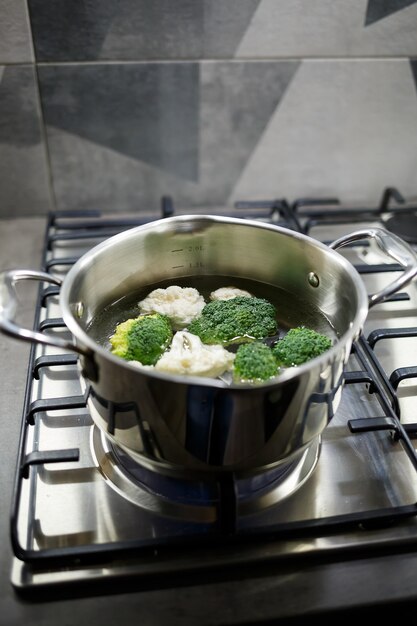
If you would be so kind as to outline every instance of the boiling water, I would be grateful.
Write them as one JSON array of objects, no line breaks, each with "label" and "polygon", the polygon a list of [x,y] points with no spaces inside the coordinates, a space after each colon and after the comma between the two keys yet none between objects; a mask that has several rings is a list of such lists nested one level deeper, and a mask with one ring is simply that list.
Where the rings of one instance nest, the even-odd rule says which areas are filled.
[{"label": "boiling water", "polygon": [[[338,336],[329,321],[319,310],[312,307],[311,303],[297,298],[282,289],[272,285],[242,278],[215,275],[217,276],[193,276],[176,279],[175,284],[182,287],[195,287],[208,303],[211,292],[222,287],[228,287],[232,286],[247,291],[256,297],[268,300],[275,306],[277,313],[278,332],[284,333],[290,328],[302,325],[326,335],[333,340]],[[138,303],[156,288],[165,288],[173,284],[171,280],[152,284],[132,293],[105,307],[93,320],[87,331],[97,343],[110,349],[109,339],[113,334],[117,324],[131,318],[137,317],[140,313]]]}]

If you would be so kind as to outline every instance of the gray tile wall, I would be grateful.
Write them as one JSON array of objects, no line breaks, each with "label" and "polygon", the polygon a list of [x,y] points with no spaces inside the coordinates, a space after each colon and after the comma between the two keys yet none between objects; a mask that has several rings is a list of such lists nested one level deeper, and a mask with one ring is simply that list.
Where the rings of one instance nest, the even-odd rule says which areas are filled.
[{"label": "gray tile wall", "polygon": [[171,194],[180,208],[232,206],[234,200],[285,197],[290,201],[305,196],[338,196],[342,202],[377,203],[385,186],[396,186],[406,197],[417,198],[417,0],[192,0],[0,0],[0,217],[42,215],[53,209],[95,208],[104,212],[129,211],[158,212],[162,194]]}]

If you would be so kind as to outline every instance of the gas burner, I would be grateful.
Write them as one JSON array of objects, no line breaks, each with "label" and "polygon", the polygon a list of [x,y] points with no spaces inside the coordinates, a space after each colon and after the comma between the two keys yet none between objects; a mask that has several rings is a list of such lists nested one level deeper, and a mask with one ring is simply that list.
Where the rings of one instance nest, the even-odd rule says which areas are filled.
[{"label": "gas burner", "polygon": [[417,243],[417,214],[413,213],[398,213],[389,217],[385,222],[386,228],[406,241],[410,243]]},{"label": "gas burner", "polygon": [[[221,476],[210,477],[206,480],[175,478],[146,468],[110,440],[94,425],[91,432],[91,446],[93,457],[100,471],[110,486],[122,496],[139,507],[154,513],[198,523],[215,523],[218,517],[219,495]],[[322,440],[318,436],[308,448],[299,452],[289,463],[270,469],[251,477],[233,478],[236,486],[238,515],[242,516],[258,512],[283,500],[295,492],[309,477],[315,468],[319,458]]]}]

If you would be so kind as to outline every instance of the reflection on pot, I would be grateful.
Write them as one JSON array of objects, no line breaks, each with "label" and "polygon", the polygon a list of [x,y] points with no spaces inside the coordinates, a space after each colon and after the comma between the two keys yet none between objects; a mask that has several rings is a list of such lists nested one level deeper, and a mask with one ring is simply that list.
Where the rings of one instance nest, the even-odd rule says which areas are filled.
[{"label": "reflection on pot", "polygon": [[[187,384],[179,385],[166,381],[161,395],[161,381],[154,381],[147,377],[143,377],[144,395],[136,389],[130,400],[119,402],[102,396],[95,385],[89,385],[86,395],[91,413],[96,424],[112,442],[121,447],[139,463],[156,471],[192,476],[194,472],[216,471],[229,471],[249,473],[256,457],[256,472],[291,461],[292,456],[307,447],[323,430],[336,411],[343,383],[343,364],[334,362],[325,366],[319,375],[309,370],[302,376],[288,380],[281,385],[267,388],[215,388],[203,385]],[[148,400],[157,392],[158,402]]]}]

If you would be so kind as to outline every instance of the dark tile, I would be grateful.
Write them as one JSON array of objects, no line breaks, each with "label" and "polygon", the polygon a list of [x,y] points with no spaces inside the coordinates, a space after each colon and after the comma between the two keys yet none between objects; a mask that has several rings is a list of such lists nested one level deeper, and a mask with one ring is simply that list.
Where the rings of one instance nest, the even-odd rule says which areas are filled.
[{"label": "dark tile", "polygon": [[300,63],[287,61],[283,62],[240,62],[121,64],[40,66],[39,71],[43,108],[47,129],[55,195],[59,208],[99,208],[106,211],[158,211],[162,194],[171,193],[182,206],[210,206],[227,203],[231,191],[266,129]]},{"label": "dark tile", "polygon": [[413,75],[415,84],[417,90],[417,59],[410,59],[411,70],[412,70]]},{"label": "dark tile", "polygon": [[368,0],[365,21],[365,26],[370,25],[407,7],[416,3],[417,0]]},{"label": "dark tile", "polygon": [[184,179],[196,180],[198,175],[199,66],[195,63],[153,64],[126,64],[43,66],[39,68],[40,87],[45,121],[48,126],[57,128],[128,156],[172,173]]},{"label": "dark tile", "polygon": [[223,0],[206,0],[202,3],[204,7],[204,16],[201,35],[203,42],[200,58],[205,58],[222,59],[233,58],[238,47],[261,1],[262,0],[230,0],[226,2]]},{"label": "dark tile", "polygon": [[231,57],[243,36],[260,0],[206,0],[198,3],[193,0],[152,0],[120,0],[116,2],[103,2],[99,0],[80,0],[70,3],[66,0],[56,0],[52,3],[47,3],[43,0],[29,0],[30,14],[37,60],[44,61],[119,60],[180,59],[193,59]]},{"label": "dark tile", "polygon": [[29,146],[39,144],[41,135],[39,118],[36,105],[35,96],[34,72],[31,66],[6,66],[3,71],[0,84],[0,144],[7,144],[15,146]]},{"label": "dark tile", "polygon": [[34,67],[21,65],[0,67],[0,216],[45,214],[50,208],[50,195],[46,153],[41,131],[41,123],[37,101]]},{"label": "dark tile", "polygon": [[243,62],[202,64],[201,107],[200,184],[208,190],[212,202],[225,202],[266,129],[299,65],[298,61],[289,61],[271,62]]}]

